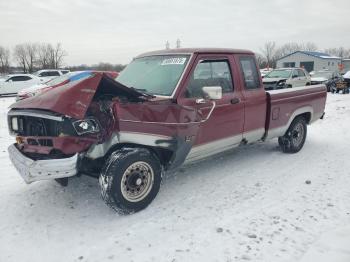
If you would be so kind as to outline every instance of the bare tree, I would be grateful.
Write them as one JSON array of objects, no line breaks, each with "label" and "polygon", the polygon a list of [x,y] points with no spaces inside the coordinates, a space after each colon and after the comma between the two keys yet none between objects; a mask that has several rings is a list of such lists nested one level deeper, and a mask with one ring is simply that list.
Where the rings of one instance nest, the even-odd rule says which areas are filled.
[{"label": "bare tree", "polygon": [[24,44],[20,44],[15,46],[14,51],[14,57],[17,61],[19,65],[23,68],[23,72],[27,72],[31,73],[35,70],[35,66],[38,54],[38,47],[39,45],[35,43],[26,43]]},{"label": "bare tree", "polygon": [[289,43],[287,43],[278,48],[277,47],[276,53],[276,57],[277,59],[285,56],[297,51],[302,50],[302,48],[300,44],[293,42]]},{"label": "bare tree", "polygon": [[261,48],[261,51],[264,56],[266,60],[268,68],[269,67],[275,67],[276,63],[276,44],[274,41],[270,41],[265,43],[263,48]]},{"label": "bare tree", "polygon": [[25,43],[24,46],[26,54],[26,60],[27,66],[29,73],[32,73],[34,70],[35,65],[37,61],[38,52],[39,48],[39,44],[35,43]]},{"label": "bare tree", "polygon": [[340,48],[329,48],[324,50],[324,52],[331,55],[336,56],[343,58],[349,58],[350,56],[350,49],[347,49],[343,47],[338,47]]},{"label": "bare tree", "polygon": [[258,63],[259,68],[264,68],[268,65],[267,64],[266,60],[263,55],[259,53],[255,53],[257,63]]},{"label": "bare tree", "polygon": [[26,56],[26,52],[23,44],[19,44],[15,46],[13,54],[14,57],[17,62],[22,69],[24,73],[27,72]]},{"label": "bare tree", "polygon": [[38,44],[37,60],[36,64],[39,68],[43,69],[47,69],[49,68],[54,69],[61,68],[63,65],[63,60],[64,58],[67,54],[65,50],[63,50],[62,46],[59,42],[58,44],[57,42],[56,47],[49,43],[43,43],[39,45]]},{"label": "bare tree", "polygon": [[54,68],[60,68],[63,64],[63,59],[67,54],[68,53],[64,50],[63,49],[61,43],[57,43],[54,49],[53,50],[54,64]]},{"label": "bare tree", "polygon": [[37,66],[42,69],[48,68],[51,67],[51,54],[53,49],[51,45],[52,44],[43,43],[39,45],[38,50]]},{"label": "bare tree", "polygon": [[9,49],[5,48],[1,46],[0,47],[0,73],[5,73],[9,72],[10,62],[9,64],[10,57],[10,53]]},{"label": "bare tree", "polygon": [[317,51],[318,49],[317,45],[316,44],[311,42],[306,42],[308,43],[303,43],[301,46],[301,50],[306,51]]}]

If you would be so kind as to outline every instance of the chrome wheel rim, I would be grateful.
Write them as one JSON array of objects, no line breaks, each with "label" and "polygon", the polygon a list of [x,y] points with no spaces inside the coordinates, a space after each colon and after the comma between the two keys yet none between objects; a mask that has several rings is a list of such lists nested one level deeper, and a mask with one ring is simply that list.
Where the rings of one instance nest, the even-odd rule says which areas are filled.
[{"label": "chrome wheel rim", "polygon": [[294,146],[299,146],[302,142],[304,137],[304,133],[305,133],[304,127],[302,123],[297,123],[292,132],[292,142]]},{"label": "chrome wheel rim", "polygon": [[142,161],[138,161],[130,165],[125,171],[122,177],[121,184],[121,192],[123,196],[127,201],[134,202],[138,202],[144,199],[148,195],[152,188],[154,180],[154,173],[152,167],[147,163]]}]

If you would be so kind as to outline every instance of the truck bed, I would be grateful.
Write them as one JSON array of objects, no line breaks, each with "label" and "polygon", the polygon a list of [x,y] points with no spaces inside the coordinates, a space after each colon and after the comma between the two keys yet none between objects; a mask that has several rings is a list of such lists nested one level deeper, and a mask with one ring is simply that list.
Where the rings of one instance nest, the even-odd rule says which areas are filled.
[{"label": "truck bed", "polygon": [[324,111],[327,94],[326,85],[313,85],[311,86],[307,86],[269,91],[266,92],[267,98],[267,103],[266,132],[265,139],[270,139],[276,137],[283,136],[289,127],[292,120],[299,115],[304,115],[309,123],[311,123],[319,119],[324,115]]}]

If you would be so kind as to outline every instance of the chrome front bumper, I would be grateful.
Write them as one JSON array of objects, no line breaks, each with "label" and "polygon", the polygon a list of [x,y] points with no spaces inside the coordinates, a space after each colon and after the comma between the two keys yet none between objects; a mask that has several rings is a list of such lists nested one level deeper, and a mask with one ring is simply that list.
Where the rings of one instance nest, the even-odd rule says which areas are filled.
[{"label": "chrome front bumper", "polygon": [[31,183],[35,181],[44,180],[48,180],[73,176],[77,174],[77,167],[78,153],[69,158],[60,159],[44,160],[33,160],[27,157],[19,151],[15,145],[11,145],[8,149],[9,154],[11,161],[26,183]]}]

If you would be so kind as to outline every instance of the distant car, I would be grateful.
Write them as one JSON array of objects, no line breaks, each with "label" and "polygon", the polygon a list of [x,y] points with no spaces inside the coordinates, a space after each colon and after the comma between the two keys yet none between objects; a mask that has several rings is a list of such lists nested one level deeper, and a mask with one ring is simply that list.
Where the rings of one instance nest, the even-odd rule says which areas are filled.
[{"label": "distant car", "polygon": [[[21,90],[18,94],[16,98],[17,101],[32,97],[39,94],[47,91],[53,88],[59,87],[64,85],[70,82],[76,81],[85,76],[87,75],[85,74],[90,74],[99,71],[77,71],[75,72],[70,72],[66,74],[43,83],[38,83],[25,89]],[[108,71],[103,71],[103,73],[105,73],[113,79],[117,77],[119,73],[118,72]]]},{"label": "distant car", "polygon": [[13,75],[8,75],[0,79],[0,95],[10,95],[17,94],[19,91],[29,87],[30,86],[40,83],[41,79],[35,76],[36,75],[24,74],[11,74]]},{"label": "distant car", "polygon": [[266,75],[272,71],[273,71],[273,68],[262,68],[264,69],[260,69],[260,73],[262,77],[262,78]]},{"label": "distant car", "polygon": [[350,86],[350,71],[347,71],[343,76],[344,81],[348,84],[349,88]]},{"label": "distant car", "polygon": [[311,80],[309,75],[304,69],[300,68],[279,68],[281,69],[276,69],[267,74],[263,79],[263,83],[265,88],[265,90],[273,90],[287,88],[297,87],[309,85],[311,84]]},{"label": "distant car", "polygon": [[312,85],[319,84],[325,84],[327,88],[328,93],[329,92],[331,91],[336,87],[337,83],[342,81],[342,77],[339,72],[335,71],[323,70],[321,71],[316,71],[311,78],[311,83]]},{"label": "distant car", "polygon": [[69,70],[55,69],[46,69],[42,70],[39,70],[33,74],[40,78],[44,81],[48,81],[49,80],[60,76],[66,74],[70,72]]},{"label": "distant car", "polygon": [[337,93],[341,91],[345,94],[346,94],[350,93],[350,71],[348,71],[342,76],[343,78],[343,82],[341,82],[337,83],[336,88],[332,90],[333,93]]}]

